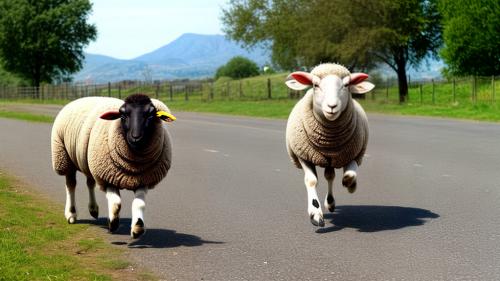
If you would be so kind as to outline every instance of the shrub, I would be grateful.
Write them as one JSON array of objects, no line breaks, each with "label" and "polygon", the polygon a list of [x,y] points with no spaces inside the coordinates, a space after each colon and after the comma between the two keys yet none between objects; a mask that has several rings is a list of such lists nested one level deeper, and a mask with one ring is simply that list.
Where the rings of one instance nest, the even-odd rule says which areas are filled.
[{"label": "shrub", "polygon": [[239,56],[235,56],[237,57],[232,58],[229,62],[222,66],[218,68],[215,75],[215,79],[224,76],[230,77],[234,79],[238,79],[255,76],[259,75],[259,69],[256,63],[246,58]]}]

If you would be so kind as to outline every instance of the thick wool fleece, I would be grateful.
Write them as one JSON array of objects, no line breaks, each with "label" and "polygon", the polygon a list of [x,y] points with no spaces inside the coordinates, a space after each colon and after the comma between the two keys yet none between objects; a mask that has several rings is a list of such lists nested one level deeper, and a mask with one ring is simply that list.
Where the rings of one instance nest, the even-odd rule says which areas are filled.
[{"label": "thick wool fleece", "polygon": [[[169,170],[171,161],[171,143],[169,135],[161,120],[156,120],[154,133],[147,149],[139,153],[134,153],[129,149],[122,132],[120,120],[109,121],[98,118],[101,114],[109,110],[118,110],[124,101],[115,98],[97,97],[89,97],[74,101],[63,108],[56,118],[52,131],[52,161],[54,170],[59,174],[63,175],[75,170],[79,170],[88,176],[92,176],[101,187],[112,186],[122,189],[134,190],[140,187],[152,188],[164,178]],[[152,99],[153,103],[157,110],[170,111],[162,102]]]},{"label": "thick wool fleece", "polygon": [[[311,89],[306,94],[294,107],[288,119],[286,133],[286,140],[287,150],[293,163],[299,168],[301,168],[298,158],[302,159],[321,167],[329,167],[340,168],[345,166],[354,160],[360,165],[367,146],[368,136],[368,121],[365,113],[361,106],[354,100],[350,99],[345,109],[337,119],[333,121],[327,121],[316,117],[313,112],[313,90]],[[331,65],[321,65],[317,67],[310,72],[322,78],[328,74],[326,73],[335,74],[342,78],[350,74],[343,66],[329,64]]]}]

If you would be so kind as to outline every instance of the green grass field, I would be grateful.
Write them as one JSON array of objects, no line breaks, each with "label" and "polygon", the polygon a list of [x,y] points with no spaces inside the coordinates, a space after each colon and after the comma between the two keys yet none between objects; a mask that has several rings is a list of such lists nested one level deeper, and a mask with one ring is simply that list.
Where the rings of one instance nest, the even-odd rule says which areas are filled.
[{"label": "green grass field", "polygon": [[106,243],[96,229],[84,224],[69,225],[64,218],[62,205],[51,203],[18,181],[0,171],[0,280],[156,280],[151,274],[134,271],[130,270],[131,264],[125,259],[122,251]]}]

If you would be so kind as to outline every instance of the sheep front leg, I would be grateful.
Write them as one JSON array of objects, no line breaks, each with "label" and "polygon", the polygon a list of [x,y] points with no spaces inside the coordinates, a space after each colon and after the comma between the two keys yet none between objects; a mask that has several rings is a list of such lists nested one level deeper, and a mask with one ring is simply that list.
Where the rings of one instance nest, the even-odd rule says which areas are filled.
[{"label": "sheep front leg", "polygon": [[357,171],[358,167],[357,162],[353,160],[349,164],[344,167],[344,173],[342,181],[343,186],[347,188],[350,193],[354,193],[356,189],[357,183]]},{"label": "sheep front leg", "polygon": [[324,175],[327,181],[328,185],[328,190],[327,195],[326,195],[324,204],[327,209],[331,212],[334,212],[335,208],[335,201],[333,195],[333,182],[335,175],[335,171],[333,167],[326,167],[324,173]]},{"label": "sheep front leg", "polygon": [[147,188],[143,187],[135,190],[135,197],[132,203],[132,212],[131,233],[131,237],[135,239],[141,236],[145,232],[144,221],[145,198],[147,192]]},{"label": "sheep front leg", "polygon": [[107,187],[106,190],[106,197],[108,201],[108,213],[109,211],[108,227],[110,232],[113,232],[117,230],[119,226],[119,213],[121,209],[121,199],[119,191],[119,189],[115,187]]},{"label": "sheep front leg", "polygon": [[299,161],[304,171],[304,179],[306,187],[308,198],[308,212],[312,225],[323,227],[324,223],[323,214],[320,205],[316,189],[317,183],[317,178],[316,169],[314,165],[303,160],[299,158]]},{"label": "sheep front leg", "polygon": [[98,220],[99,209],[95,196],[95,184],[96,184],[95,180],[91,177],[87,177],[87,184],[89,195],[89,201],[88,208],[91,215],[93,217]]},{"label": "sheep front leg", "polygon": [[76,213],[75,200],[76,178],[76,171],[72,171],[65,175],[66,181],[66,194],[65,215],[68,223],[73,224],[76,222],[77,215]]}]

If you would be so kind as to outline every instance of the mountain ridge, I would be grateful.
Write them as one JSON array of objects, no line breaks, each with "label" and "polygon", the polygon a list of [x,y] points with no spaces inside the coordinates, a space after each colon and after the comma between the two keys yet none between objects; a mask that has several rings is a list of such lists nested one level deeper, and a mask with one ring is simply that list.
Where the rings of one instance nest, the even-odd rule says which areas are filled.
[{"label": "mountain ridge", "polygon": [[103,55],[86,53],[82,70],[72,76],[76,82],[84,81],[94,83],[114,82],[124,80],[140,80],[151,79],[156,80],[189,78],[190,79],[212,77],[218,67],[226,63],[234,56],[242,56],[247,57],[261,66],[269,62],[269,56],[263,47],[258,47],[251,50],[247,50],[241,47],[234,42],[229,40],[222,35],[209,35],[190,33],[185,33],[169,43],[155,50],[128,60],[119,59]]}]

